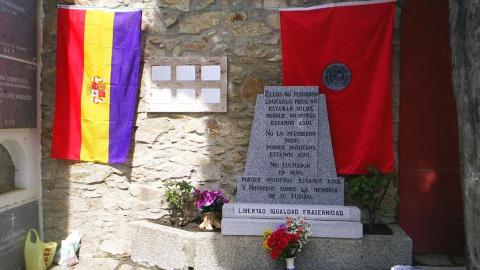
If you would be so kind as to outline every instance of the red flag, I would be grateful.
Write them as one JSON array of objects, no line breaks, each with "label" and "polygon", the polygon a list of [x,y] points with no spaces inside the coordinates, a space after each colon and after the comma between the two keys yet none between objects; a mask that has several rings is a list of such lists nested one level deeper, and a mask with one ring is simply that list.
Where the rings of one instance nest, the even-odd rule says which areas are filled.
[{"label": "red flag", "polygon": [[394,171],[391,92],[392,44],[395,0],[378,0],[334,4],[305,8],[294,8],[280,9],[283,68],[283,85],[288,86],[319,86],[320,92],[326,96],[332,142],[337,170],[338,174],[357,174],[366,173],[369,166],[375,166],[383,172]]}]

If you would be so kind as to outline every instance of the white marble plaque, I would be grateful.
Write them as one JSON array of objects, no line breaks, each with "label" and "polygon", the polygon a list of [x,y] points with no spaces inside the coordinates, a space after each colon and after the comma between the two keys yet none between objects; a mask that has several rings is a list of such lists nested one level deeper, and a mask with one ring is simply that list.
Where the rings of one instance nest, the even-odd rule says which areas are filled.
[{"label": "white marble plaque", "polygon": [[176,69],[176,77],[177,81],[195,81],[195,66],[177,66]]},{"label": "white marble plaque", "polygon": [[201,102],[204,103],[214,103],[212,104],[220,103],[220,89],[216,88],[212,89],[207,88],[203,88],[202,90],[201,88]]},{"label": "white marble plaque", "polygon": [[171,66],[152,66],[152,80],[155,81],[171,81]]},{"label": "white marble plaque", "polygon": [[219,81],[221,77],[221,69],[219,65],[215,65],[217,66],[202,66],[201,69],[201,80],[204,81]]},{"label": "white marble plaque", "polygon": [[162,89],[152,89],[152,98],[151,103],[162,104],[171,103],[172,101],[172,90],[168,88],[164,88]]},{"label": "white marble plaque", "polygon": [[194,104],[196,100],[195,91],[195,89],[177,89],[176,94],[177,92],[176,102],[182,104]]},{"label": "white marble plaque", "polygon": [[[139,108],[146,108],[146,112],[227,112],[227,57],[153,57],[145,59],[145,63],[143,76],[145,84],[141,87],[147,91],[145,95],[141,95],[141,100]],[[167,91],[160,89],[170,89]]]}]

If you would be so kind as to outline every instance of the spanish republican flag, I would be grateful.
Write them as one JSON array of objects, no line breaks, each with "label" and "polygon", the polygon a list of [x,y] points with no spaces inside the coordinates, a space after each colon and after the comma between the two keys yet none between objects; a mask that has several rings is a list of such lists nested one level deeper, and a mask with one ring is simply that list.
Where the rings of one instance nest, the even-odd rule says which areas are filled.
[{"label": "spanish republican flag", "polygon": [[141,10],[136,11],[125,11],[98,9],[80,9],[73,7],[59,7],[58,13],[56,91],[55,110],[51,154],[52,158],[99,162],[104,163],[123,163],[127,157],[131,136],[137,91],[141,46]]},{"label": "spanish republican flag", "polygon": [[395,0],[373,0],[341,3],[304,8],[292,8],[280,9],[283,71],[283,85],[288,86],[319,86],[320,93],[325,94],[336,166],[338,174],[358,174],[367,173],[367,168],[374,165],[383,172],[394,171],[391,91],[392,47]]}]

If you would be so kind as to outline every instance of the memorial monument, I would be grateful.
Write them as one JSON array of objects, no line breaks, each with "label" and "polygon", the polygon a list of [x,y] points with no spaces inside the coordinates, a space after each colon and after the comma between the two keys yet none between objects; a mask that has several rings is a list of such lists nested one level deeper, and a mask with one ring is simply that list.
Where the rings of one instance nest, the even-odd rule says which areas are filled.
[{"label": "memorial monument", "polygon": [[245,171],[237,180],[237,203],[226,204],[223,208],[222,235],[262,235],[265,229],[273,229],[284,220],[286,215],[291,216],[297,215],[306,216],[311,223],[312,237],[347,238],[360,238],[364,235],[359,207],[344,206],[344,179],[336,174],[329,127],[325,96],[319,94],[318,87],[265,87],[264,95],[258,95]]}]

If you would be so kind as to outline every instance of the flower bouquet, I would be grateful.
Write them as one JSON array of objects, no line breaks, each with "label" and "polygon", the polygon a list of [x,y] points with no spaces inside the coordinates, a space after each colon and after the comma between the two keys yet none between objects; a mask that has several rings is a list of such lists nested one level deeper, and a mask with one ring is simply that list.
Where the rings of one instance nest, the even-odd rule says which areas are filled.
[{"label": "flower bouquet", "polygon": [[228,199],[224,198],[221,190],[209,191],[208,190],[202,191],[196,189],[194,193],[196,200],[197,208],[201,214],[203,212],[203,222],[198,226],[203,229],[212,230],[213,226],[217,228],[221,228],[221,224],[218,218],[218,211],[220,210],[224,203],[228,203]]},{"label": "flower bouquet", "polygon": [[[271,259],[284,259],[295,258],[297,253],[302,250],[303,245],[307,243],[307,238],[311,235],[310,228],[310,223],[306,221],[305,217],[296,216],[294,217],[286,217],[286,222],[278,225],[275,231],[265,230],[263,246],[269,252]],[[294,266],[288,267],[287,265],[287,269],[294,269]],[[294,265],[292,261],[290,265]]]}]

